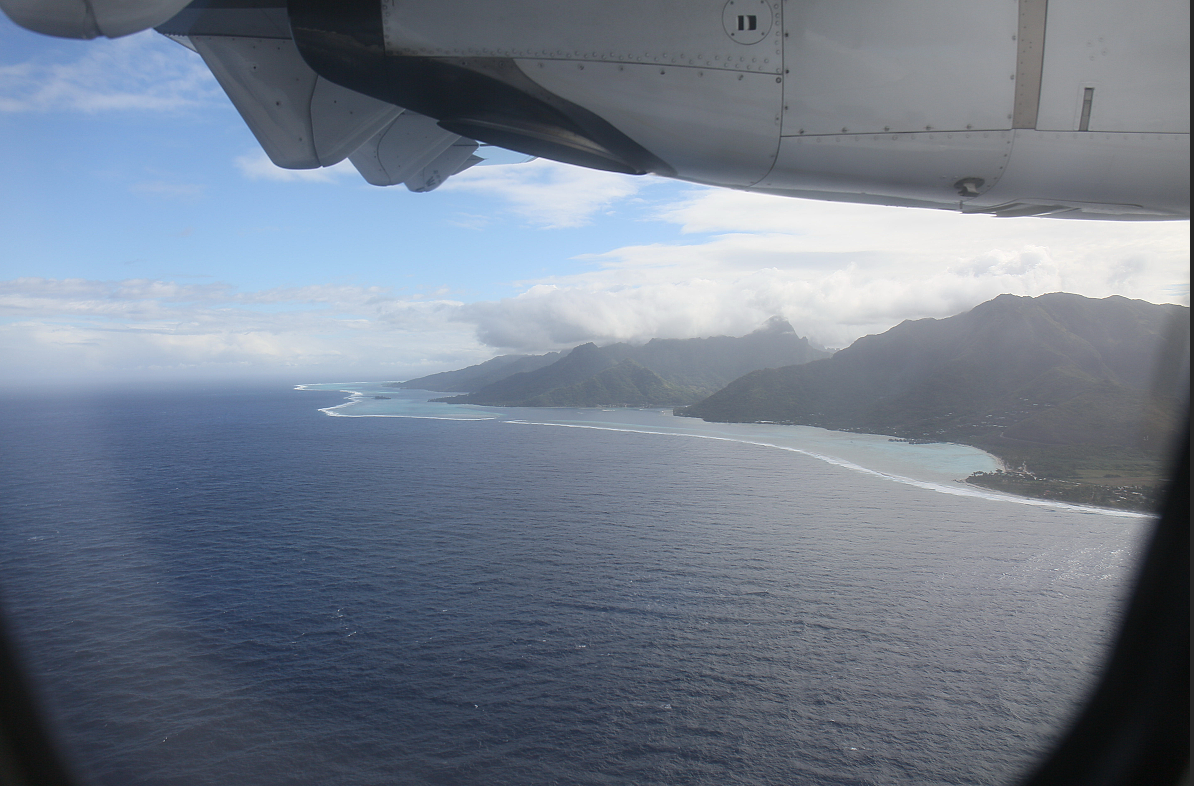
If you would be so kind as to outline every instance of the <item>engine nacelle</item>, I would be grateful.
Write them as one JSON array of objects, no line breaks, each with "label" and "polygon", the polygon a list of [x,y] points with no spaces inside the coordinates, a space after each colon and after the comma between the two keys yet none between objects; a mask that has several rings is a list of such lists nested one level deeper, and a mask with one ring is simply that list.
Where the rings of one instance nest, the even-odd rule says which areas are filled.
[{"label": "engine nacelle", "polygon": [[115,38],[144,30],[167,21],[187,5],[191,0],[0,0],[0,8],[15,23],[35,32],[64,38],[91,39],[101,36]]},{"label": "engine nacelle", "polygon": [[[273,160],[286,167],[325,166],[367,146],[353,161],[376,183],[432,167],[406,184],[423,191],[449,174],[460,151],[446,152],[459,138],[592,168],[635,174],[651,173],[719,186],[827,200],[927,207],[1010,216],[1143,219],[1183,218],[1189,215],[1189,5],[1181,0],[834,0],[288,0],[200,0],[158,28],[201,53]],[[0,0],[8,14],[36,29],[71,35],[120,35],[152,11],[164,14],[180,0]],[[437,140],[447,158],[432,166],[405,127],[393,119],[404,111],[435,120],[445,136]]]},{"label": "engine nacelle", "polygon": [[657,174],[716,185],[820,199],[931,207],[1006,215],[1052,215],[1072,217],[1175,218],[1189,215],[1189,79],[1188,6],[1178,0],[1147,0],[1144,5],[1070,0],[830,0],[674,0],[645,4],[635,0],[381,0],[357,0],[351,7],[327,0],[293,0],[289,7],[293,40],[314,70],[336,83],[438,119],[442,127],[470,138],[544,157],[614,171]]}]

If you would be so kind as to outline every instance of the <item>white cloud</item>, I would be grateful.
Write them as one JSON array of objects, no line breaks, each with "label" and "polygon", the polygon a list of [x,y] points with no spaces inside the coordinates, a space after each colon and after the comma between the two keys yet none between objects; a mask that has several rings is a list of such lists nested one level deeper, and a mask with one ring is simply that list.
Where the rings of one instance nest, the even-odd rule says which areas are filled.
[{"label": "white cloud", "polygon": [[844,346],[863,335],[880,332],[906,319],[950,316],[1004,293],[1032,295],[1077,289],[1060,286],[1054,262],[1028,249],[1003,261],[1025,266],[1020,276],[1000,272],[1001,263],[980,272],[948,270],[920,278],[906,278],[893,271],[882,274],[854,265],[810,277],[774,268],[697,277],[680,281],[656,280],[625,286],[605,286],[597,275],[589,282],[583,276],[549,285],[537,285],[518,296],[494,302],[471,303],[460,307],[456,317],[477,326],[478,336],[486,344],[507,349],[530,351],[594,341],[642,341],[654,337],[679,337],[745,334],[773,315],[783,315],[799,332],[826,346]]},{"label": "white cloud", "polygon": [[695,189],[679,201],[659,208],[656,215],[699,237],[688,243],[627,246],[587,258],[595,267],[583,273],[526,283],[527,289],[517,297],[462,306],[458,317],[476,325],[481,340],[497,347],[530,350],[576,343],[744,333],[774,314],[784,315],[800,332],[827,346],[844,346],[862,335],[883,331],[905,319],[951,316],[1003,293],[1033,296],[1061,290],[1098,298],[1116,294],[1152,301],[1189,303],[1189,223],[1068,222],[1048,219],[998,219],[918,210],[810,202],[721,190]]},{"label": "white cloud", "polygon": [[236,165],[247,178],[255,180],[270,180],[282,182],[313,182],[326,183],[335,182],[344,175],[356,175],[356,170],[347,159],[330,167],[311,169],[286,169],[276,166],[268,157],[264,151],[259,150],[239,156],[235,160]]},{"label": "white cloud", "polygon": [[951,316],[1003,293],[1034,295],[1063,290],[1095,297],[1119,294],[1160,303],[1189,300],[1188,224],[1124,224],[995,219],[766,199],[744,194],[696,191],[657,212],[689,234],[685,241],[620,247],[585,259],[587,271],[521,283],[521,294],[499,300],[461,303],[440,290],[425,299],[401,296],[391,287],[327,284],[242,291],[220,282],[193,284],[148,279],[96,280],[24,278],[0,282],[0,348],[8,375],[39,375],[51,368],[73,373],[259,373],[302,369],[305,375],[408,378],[484,360],[497,351],[545,351],[584,343],[745,334],[778,313],[791,321],[798,332],[826,346],[844,346],[864,334],[880,332],[905,319]]},{"label": "white cloud", "polygon": [[746,252],[747,238],[780,238],[784,254],[850,254],[860,259],[868,255],[887,264],[913,266],[913,276],[919,268],[946,265],[994,250],[1038,246],[1075,261],[1088,260],[1097,265],[1134,258],[1148,261],[1148,265],[1184,270],[1189,256],[1188,221],[1154,222],[1087,221],[1040,218],[999,218],[916,208],[897,208],[812,201],[708,188],[693,189],[686,197],[657,211],[660,218],[678,225],[683,233],[716,235],[721,238],[741,237],[736,245]]},{"label": "white cloud", "polygon": [[472,357],[476,363],[491,355],[476,342],[469,327],[448,318],[459,304],[446,301],[403,301],[384,288],[324,285],[239,292],[225,283],[192,284],[142,279],[114,281],[26,278],[0,282],[0,349],[8,382],[53,376],[112,376],[126,379],[145,376],[278,374],[288,372],[329,377],[364,374],[402,379],[442,370],[454,364],[446,358]]},{"label": "white cloud", "polygon": [[548,228],[576,227],[588,224],[596,214],[609,209],[614,203],[636,194],[642,186],[642,179],[631,176],[585,169],[542,159],[523,164],[502,166],[480,166],[471,168],[447,181],[440,189],[447,191],[468,191],[497,197],[508,203],[510,211],[532,224]]},{"label": "white cloud", "polygon": [[92,113],[112,111],[173,111],[226,102],[219,87],[199,56],[151,31],[113,40],[98,39],[81,48],[57,48],[51,52],[78,51],[80,56],[69,61],[47,62],[47,58],[0,66],[0,113],[63,111]]}]

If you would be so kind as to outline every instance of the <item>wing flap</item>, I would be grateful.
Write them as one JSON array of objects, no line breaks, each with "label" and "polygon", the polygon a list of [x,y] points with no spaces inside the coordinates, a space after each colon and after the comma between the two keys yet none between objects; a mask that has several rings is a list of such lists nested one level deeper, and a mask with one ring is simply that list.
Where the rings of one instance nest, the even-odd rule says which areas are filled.
[{"label": "wing flap", "polygon": [[310,115],[316,154],[322,166],[330,166],[342,161],[402,114],[402,109],[334,84],[321,77],[317,80],[310,102]]},{"label": "wing flap", "polygon": [[429,165],[462,137],[441,129],[434,119],[406,110],[386,127],[350,156],[350,160],[367,182],[373,185],[387,186],[405,182]]},{"label": "wing flap", "polygon": [[435,190],[449,177],[463,170],[470,158],[479,158],[473,155],[479,145],[475,141],[460,138],[428,164],[404,181],[408,189],[417,193],[425,193]]},{"label": "wing flap", "polygon": [[322,166],[315,147],[310,111],[312,97],[318,77],[303,61],[291,40],[277,39],[198,35],[189,38],[273,163],[280,167],[291,169],[310,169]]},{"label": "wing flap", "polygon": [[189,38],[271,160],[279,167],[294,169],[308,169],[338,164],[401,113],[399,108],[334,84],[318,76],[302,60],[290,39],[195,35]]},{"label": "wing flap", "polygon": [[385,186],[403,183],[413,192],[434,191],[447,178],[491,157],[486,151],[477,156],[478,143],[440,128],[434,119],[344,88],[317,75],[303,60],[290,35],[285,5],[274,0],[262,0],[263,4],[246,7],[194,4],[158,28],[159,32],[199,53],[272,162],[283,169],[309,169],[331,166],[348,158],[369,184]]}]

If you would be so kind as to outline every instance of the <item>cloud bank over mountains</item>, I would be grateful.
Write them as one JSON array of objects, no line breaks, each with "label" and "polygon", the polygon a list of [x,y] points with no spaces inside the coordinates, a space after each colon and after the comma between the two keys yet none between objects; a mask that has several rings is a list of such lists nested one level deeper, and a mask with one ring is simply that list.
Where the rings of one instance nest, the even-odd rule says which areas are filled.
[{"label": "cloud bank over mountains", "polygon": [[[1189,303],[1189,222],[1131,223],[991,218],[934,211],[809,202],[580,169],[542,160],[505,167],[473,167],[428,196],[366,186],[347,165],[306,172],[281,171],[256,148],[246,154],[250,136],[198,56],[151,32],[112,41],[57,42],[0,24],[6,59],[0,65],[0,120],[33,128],[8,173],[14,189],[49,195],[43,214],[10,210],[9,254],[0,259],[0,357],[7,379],[285,374],[305,378],[410,378],[477,362],[502,352],[544,352],[584,343],[745,334],[776,314],[822,346],[839,347],[908,319],[951,316],[1003,293],[1033,296],[1061,290],[1098,298],[1114,294],[1157,302]],[[125,119],[88,158],[72,159],[62,141],[86,135],[100,116]],[[45,237],[59,233],[90,237],[79,223],[84,213],[100,217],[78,264]],[[137,167],[154,152],[159,167],[112,175],[111,148]],[[277,225],[276,242],[250,238],[242,220]],[[153,275],[128,276],[128,257],[153,258]],[[371,248],[374,262],[363,275],[353,263]],[[168,245],[168,236],[191,236],[195,246]],[[94,197],[79,204],[66,198],[86,187]],[[166,274],[182,268],[208,277]],[[170,256],[196,247],[183,262]],[[454,265],[454,280],[437,271]]]},{"label": "cloud bank over mountains", "polygon": [[862,335],[881,332],[905,319],[951,316],[1003,293],[1033,296],[1061,290],[1100,298],[1113,294],[1159,302],[1189,302],[1187,223],[1127,224],[964,216],[933,211],[822,203],[694,187],[679,200],[645,205],[645,219],[676,224],[691,243],[625,246],[584,258],[590,265],[585,272],[528,282],[517,297],[461,305],[456,317],[475,325],[480,342],[505,349],[535,351],[587,341],[645,340],[652,337],[679,338],[748,332],[772,315],[783,315],[804,335],[825,346],[843,347]]},{"label": "cloud bank over mountains", "polygon": [[[0,282],[0,343],[14,376],[38,376],[53,372],[139,376],[264,374],[333,377],[339,375],[404,378],[478,361],[503,352],[540,352],[584,343],[745,334],[778,313],[818,345],[839,347],[908,319],[950,316],[1004,293],[1032,296],[1062,290],[1095,297],[1117,294],[1158,302],[1189,302],[1183,226],[1150,226],[1138,237],[1109,236],[1104,225],[1081,224],[1085,236],[1065,226],[1040,228],[1036,234],[1065,243],[1059,247],[1031,244],[958,254],[991,241],[919,230],[920,244],[907,228],[890,231],[894,250],[880,251],[871,232],[827,231],[826,222],[873,222],[876,209],[796,203],[786,210],[790,231],[716,233],[684,245],[625,246],[588,258],[584,272],[522,283],[515,297],[467,302],[440,296],[398,296],[391,287],[336,284],[241,291],[228,284],[134,279],[111,281],[25,277]],[[703,216],[706,199],[733,208],[751,195],[708,192],[658,211],[667,220],[684,220],[694,233],[716,223]],[[757,225],[776,219],[749,207]],[[897,211],[914,221],[932,221],[911,211]]]}]

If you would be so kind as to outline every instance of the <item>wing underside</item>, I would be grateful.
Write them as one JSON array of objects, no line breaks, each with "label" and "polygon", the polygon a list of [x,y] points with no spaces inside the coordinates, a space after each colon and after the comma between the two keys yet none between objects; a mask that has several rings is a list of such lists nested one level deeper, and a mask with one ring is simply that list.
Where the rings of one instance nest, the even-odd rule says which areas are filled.
[{"label": "wing underside", "polygon": [[155,29],[195,52],[203,59],[273,164],[286,169],[310,169],[334,166],[347,158],[368,183],[379,186],[404,184],[413,192],[433,191],[448,178],[491,157],[476,141],[444,130],[431,118],[346,88],[319,76],[304,62],[291,36],[285,5],[273,7],[190,7]]}]

